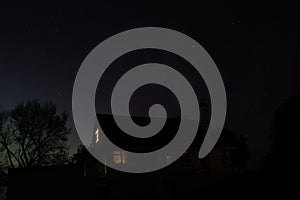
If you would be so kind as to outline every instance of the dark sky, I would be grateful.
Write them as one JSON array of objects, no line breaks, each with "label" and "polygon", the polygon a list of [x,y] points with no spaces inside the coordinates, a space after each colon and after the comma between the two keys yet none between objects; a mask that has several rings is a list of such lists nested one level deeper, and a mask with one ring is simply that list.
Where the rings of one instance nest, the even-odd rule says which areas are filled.
[{"label": "dark sky", "polygon": [[[65,4],[41,6],[35,5],[14,6],[3,5],[0,9],[0,109],[10,109],[18,102],[39,98],[42,102],[48,100],[55,102],[61,110],[67,110],[70,115],[70,124],[73,128],[71,109],[71,99],[73,83],[78,69],[85,56],[97,45],[106,38],[122,31],[133,28],[147,26],[156,26],[174,29],[192,37],[204,47],[215,61],[223,77],[228,97],[228,112],[225,127],[250,138],[249,145],[254,156],[258,156],[268,151],[270,130],[273,114],[280,104],[299,92],[299,29],[295,5],[274,5],[268,4],[244,5],[223,3],[207,4],[188,4],[153,2],[146,3],[141,1],[140,3],[102,3],[90,5],[78,4]],[[75,132],[71,139],[71,146],[75,147],[78,143]]]}]

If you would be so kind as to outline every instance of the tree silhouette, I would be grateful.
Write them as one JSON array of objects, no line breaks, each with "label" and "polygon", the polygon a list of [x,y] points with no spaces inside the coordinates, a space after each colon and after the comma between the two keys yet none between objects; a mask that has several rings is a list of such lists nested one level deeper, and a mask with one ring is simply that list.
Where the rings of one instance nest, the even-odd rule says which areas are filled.
[{"label": "tree silhouette", "polygon": [[248,147],[247,142],[250,138],[246,137],[242,135],[238,135],[236,132],[230,131],[224,128],[221,136],[217,144],[217,146],[222,147],[230,147],[232,148],[230,152],[233,166],[235,168],[238,170],[242,170],[245,166],[246,162],[250,157],[250,152]]},{"label": "tree silhouette", "polygon": [[36,100],[25,103],[19,103],[14,109],[9,112],[0,114],[0,150],[6,155],[10,167],[30,167],[65,163],[68,159],[67,148],[66,144],[68,139],[67,137],[71,130],[66,126],[67,118],[68,118],[66,112],[57,113],[56,105],[52,103],[42,104]]},{"label": "tree silhouette", "polygon": [[278,109],[274,116],[271,138],[273,142],[272,145],[272,149],[268,156],[263,159],[263,168],[267,170],[274,171],[277,173],[285,173],[283,174],[291,173],[295,174],[296,172],[299,173],[298,170],[300,166],[300,162],[299,155],[300,152],[299,147],[299,141],[300,137],[298,124],[299,126],[300,104],[299,106],[300,99],[300,95],[291,98]]},{"label": "tree silhouette", "polygon": [[70,160],[70,163],[79,163],[83,161],[85,159],[86,159],[87,156],[89,156],[89,152],[88,151],[85,147],[84,145],[79,145],[77,149],[76,153],[74,153]]},{"label": "tree silhouette", "polygon": [[5,183],[6,183],[8,178],[7,174],[4,169],[2,165],[1,164],[0,162],[0,187],[1,185],[5,185]]}]

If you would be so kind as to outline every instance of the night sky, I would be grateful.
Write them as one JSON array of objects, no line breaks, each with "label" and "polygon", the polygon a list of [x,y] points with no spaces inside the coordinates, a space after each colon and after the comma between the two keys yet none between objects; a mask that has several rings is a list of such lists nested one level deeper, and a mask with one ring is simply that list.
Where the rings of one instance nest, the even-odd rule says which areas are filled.
[{"label": "night sky", "polygon": [[[7,5],[0,7],[0,109],[5,110],[10,109],[18,102],[36,99],[43,101],[51,101],[57,104],[60,110],[67,110],[70,115],[69,125],[73,127],[71,108],[73,83],[77,72],[83,60],[92,49],[105,39],[119,32],[133,28],[148,26],[155,26],[169,28],[179,31],[197,40],[209,53],[217,65],[224,80],[228,101],[228,110],[225,128],[246,136],[250,138],[249,142],[253,163],[261,156],[268,152],[270,145],[269,137],[273,114],[279,106],[290,97],[299,93],[300,89],[299,72],[299,28],[296,14],[296,6],[290,5],[243,5],[222,3],[210,5],[201,3],[197,4],[160,3],[154,2],[148,3],[100,3],[96,5],[68,4],[50,5],[46,7],[27,5],[15,7]],[[79,142],[74,128],[70,141],[70,146],[75,149]]]}]

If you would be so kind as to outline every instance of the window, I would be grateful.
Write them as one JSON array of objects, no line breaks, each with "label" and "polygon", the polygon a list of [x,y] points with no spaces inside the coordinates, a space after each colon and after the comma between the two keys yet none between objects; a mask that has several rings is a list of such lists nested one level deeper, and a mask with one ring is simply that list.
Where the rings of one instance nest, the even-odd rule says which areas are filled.
[{"label": "window", "polygon": [[99,141],[99,129],[97,128],[95,132],[96,141],[94,142],[98,143]]},{"label": "window", "polygon": [[113,160],[115,164],[125,164],[127,161],[125,152],[121,151],[114,151],[113,154]]}]

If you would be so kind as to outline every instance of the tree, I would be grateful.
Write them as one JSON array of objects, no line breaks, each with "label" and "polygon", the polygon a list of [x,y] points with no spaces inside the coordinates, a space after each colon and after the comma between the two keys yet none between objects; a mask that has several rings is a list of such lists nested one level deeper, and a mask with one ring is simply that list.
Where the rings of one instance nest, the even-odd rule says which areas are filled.
[{"label": "tree", "polygon": [[52,103],[47,103],[41,104],[39,101],[36,100],[25,103],[19,103],[14,109],[7,113],[0,113],[0,150],[6,155],[10,167],[28,167],[58,164],[66,163],[68,158],[67,149],[67,145],[68,135],[70,134],[70,130],[66,125],[68,117],[66,112],[57,113],[56,105]]},{"label": "tree", "polygon": [[6,184],[8,177],[6,172],[5,174],[5,171],[1,165],[1,162],[0,165],[0,188],[1,186]]},{"label": "tree", "polygon": [[9,133],[9,129],[6,123],[8,118],[7,115],[8,114],[3,112],[1,113],[0,114],[0,152],[6,151],[6,157],[8,158],[9,164],[12,166],[10,167],[14,167],[14,164],[12,160],[12,153],[9,147],[13,142],[11,135]]},{"label": "tree", "polygon": [[299,126],[300,104],[299,106],[300,98],[300,94],[289,99],[283,104],[280,106],[274,115],[273,122],[271,138],[272,140],[272,148],[270,152],[267,156],[263,158],[262,162],[262,166],[264,170],[273,171],[277,173],[282,173],[284,174],[293,173],[293,177],[297,172],[299,176],[300,161],[299,156],[300,151],[299,146],[299,141],[300,137],[298,124]]},{"label": "tree", "polygon": [[87,160],[88,155],[89,157],[90,155],[88,151],[84,145],[79,145],[77,149],[77,152],[73,154],[73,155],[70,160],[70,164],[71,163],[73,164],[83,162],[86,158]]},{"label": "tree", "polygon": [[218,147],[227,147],[232,148],[230,151],[231,158],[234,169],[235,167],[237,170],[241,170],[244,168],[247,161],[250,157],[250,152],[248,147],[247,142],[249,138],[242,135],[239,135],[235,132],[224,129],[223,130],[222,134],[217,144]]}]

